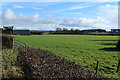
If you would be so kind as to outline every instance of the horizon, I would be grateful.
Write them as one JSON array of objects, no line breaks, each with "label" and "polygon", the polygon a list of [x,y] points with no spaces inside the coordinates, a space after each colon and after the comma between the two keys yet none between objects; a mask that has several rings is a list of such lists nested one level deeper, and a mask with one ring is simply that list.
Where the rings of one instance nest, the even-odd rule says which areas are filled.
[{"label": "horizon", "polygon": [[[23,29],[21,28],[21,29],[14,29],[14,25],[9,25],[9,26],[6,26],[6,25],[2,27],[2,30],[4,27],[10,27],[10,26],[13,27],[13,30],[30,30],[30,31],[56,31],[57,28],[54,30]],[[73,29],[72,27],[71,29],[68,29],[66,28],[67,30],[70,31],[72,28],[73,30],[79,30],[79,31],[82,31],[82,30],[96,30],[101,28],[97,28],[97,29],[82,29],[80,30],[80,29]],[[111,31],[113,28],[109,30],[106,30],[106,29],[101,29],[101,30]],[[64,27],[60,29],[63,29]],[[0,27],[1,28],[1,27]],[[58,27],[59,28],[59,27]]]}]

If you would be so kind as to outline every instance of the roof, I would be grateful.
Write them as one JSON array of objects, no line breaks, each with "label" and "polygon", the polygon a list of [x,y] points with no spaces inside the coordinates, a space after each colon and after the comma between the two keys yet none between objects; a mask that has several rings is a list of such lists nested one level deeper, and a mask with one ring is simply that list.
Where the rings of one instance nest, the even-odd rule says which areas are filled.
[{"label": "roof", "polygon": [[12,31],[31,31],[28,29],[15,29]]},{"label": "roof", "polygon": [[13,27],[15,25],[5,25],[2,27]]}]

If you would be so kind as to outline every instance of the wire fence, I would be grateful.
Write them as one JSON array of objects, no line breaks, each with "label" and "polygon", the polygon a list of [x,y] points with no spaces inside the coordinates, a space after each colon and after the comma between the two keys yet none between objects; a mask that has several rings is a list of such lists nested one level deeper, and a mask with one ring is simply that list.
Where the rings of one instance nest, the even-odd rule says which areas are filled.
[{"label": "wire fence", "polygon": [[13,40],[14,50],[17,54],[18,52],[18,48],[20,47],[24,47],[22,46],[27,47],[31,47],[31,46],[25,43],[15,39]]}]

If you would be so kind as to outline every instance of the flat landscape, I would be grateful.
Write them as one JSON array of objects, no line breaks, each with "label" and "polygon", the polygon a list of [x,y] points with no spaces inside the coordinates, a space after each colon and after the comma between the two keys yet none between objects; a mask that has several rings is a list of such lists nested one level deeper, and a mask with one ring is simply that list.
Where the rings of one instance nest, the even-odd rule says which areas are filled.
[{"label": "flat landscape", "polygon": [[84,68],[87,69],[94,71],[95,71],[97,61],[99,61],[99,69],[98,73],[102,75],[103,76],[111,77],[114,78],[118,78],[118,74],[120,74],[116,72],[118,63],[118,51],[116,49],[116,44],[118,40],[118,36],[105,36],[87,35],[33,35],[27,36],[15,35],[14,37],[18,40],[27,44],[35,48],[39,48],[50,51],[51,52],[58,56],[60,56],[72,62],[74,62]]}]

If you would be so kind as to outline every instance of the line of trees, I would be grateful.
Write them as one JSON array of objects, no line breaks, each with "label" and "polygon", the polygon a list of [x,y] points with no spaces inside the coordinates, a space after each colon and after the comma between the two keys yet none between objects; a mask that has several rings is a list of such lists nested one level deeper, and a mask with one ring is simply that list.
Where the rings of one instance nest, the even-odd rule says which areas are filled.
[{"label": "line of trees", "polygon": [[56,32],[80,32],[80,30],[78,29],[73,29],[72,27],[69,31],[67,28],[58,28],[60,27],[56,28]]},{"label": "line of trees", "polygon": [[58,28],[60,27],[56,28],[56,31],[50,31],[49,34],[83,34],[85,32],[78,30],[80,29],[73,29],[72,27],[69,31],[67,28]]}]

